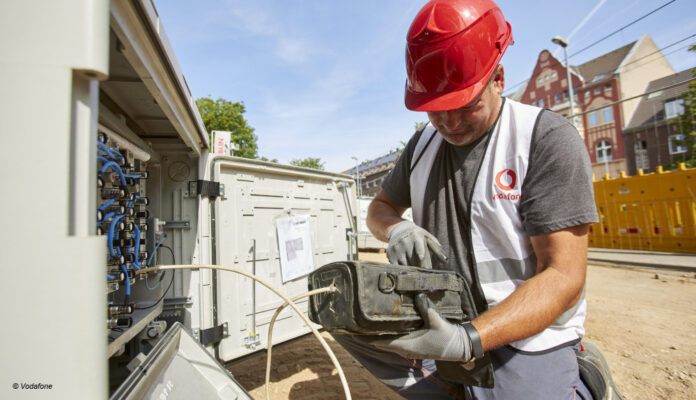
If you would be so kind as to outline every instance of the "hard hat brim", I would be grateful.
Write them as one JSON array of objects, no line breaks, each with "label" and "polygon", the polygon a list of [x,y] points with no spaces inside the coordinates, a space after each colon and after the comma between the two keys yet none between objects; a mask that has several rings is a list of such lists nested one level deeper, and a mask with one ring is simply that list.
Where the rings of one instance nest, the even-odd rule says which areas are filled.
[{"label": "hard hat brim", "polygon": [[406,83],[405,96],[405,102],[406,108],[412,111],[447,111],[462,108],[478,97],[478,96],[488,83],[491,77],[497,68],[498,63],[496,62],[483,78],[472,85],[461,89],[444,93],[417,93],[409,89],[408,83]]}]

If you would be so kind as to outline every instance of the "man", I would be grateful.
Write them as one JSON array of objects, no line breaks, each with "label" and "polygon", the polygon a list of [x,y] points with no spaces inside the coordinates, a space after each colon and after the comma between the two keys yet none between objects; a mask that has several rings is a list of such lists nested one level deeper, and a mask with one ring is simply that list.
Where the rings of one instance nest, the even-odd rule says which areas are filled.
[{"label": "man", "polygon": [[[391,263],[455,270],[464,276],[471,289],[478,315],[471,323],[460,325],[443,319],[424,295],[417,298],[416,304],[425,321],[425,328],[404,336],[367,341],[349,336],[336,337],[362,364],[385,383],[408,399],[464,398],[487,399],[555,399],[592,398],[579,376],[575,352],[582,336],[586,305],[584,299],[588,224],[598,221],[594,201],[590,165],[586,149],[575,128],[559,115],[501,97],[504,87],[504,68],[499,62],[512,39],[511,27],[493,0],[434,0],[423,6],[408,31],[406,105],[411,110],[427,112],[430,123],[411,138],[396,166],[369,207],[367,224],[376,237],[389,243],[387,253]],[[494,388],[456,383],[468,380],[444,379],[436,364],[482,360],[484,351],[493,363]],[[414,223],[400,217],[409,206],[413,209]],[[459,369],[462,378],[474,366]]]}]

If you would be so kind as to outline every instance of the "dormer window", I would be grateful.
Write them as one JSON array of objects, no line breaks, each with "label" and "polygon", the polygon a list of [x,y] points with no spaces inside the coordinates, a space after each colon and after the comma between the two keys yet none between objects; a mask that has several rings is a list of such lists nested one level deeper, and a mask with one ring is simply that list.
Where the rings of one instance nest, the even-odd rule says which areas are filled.
[{"label": "dormer window", "polygon": [[683,99],[679,98],[677,99],[673,99],[665,102],[665,118],[668,119],[676,117],[684,112]]}]

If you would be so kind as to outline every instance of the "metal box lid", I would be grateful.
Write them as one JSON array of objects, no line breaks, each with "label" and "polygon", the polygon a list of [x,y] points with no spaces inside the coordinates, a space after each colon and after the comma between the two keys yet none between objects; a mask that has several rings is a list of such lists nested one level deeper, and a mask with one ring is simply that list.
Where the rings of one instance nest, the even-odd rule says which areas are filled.
[{"label": "metal box lid", "polygon": [[150,399],[187,400],[196,398],[215,399],[253,399],[246,390],[242,388],[229,372],[220,364],[177,322],[169,330],[142,362],[113,394],[110,399]]}]

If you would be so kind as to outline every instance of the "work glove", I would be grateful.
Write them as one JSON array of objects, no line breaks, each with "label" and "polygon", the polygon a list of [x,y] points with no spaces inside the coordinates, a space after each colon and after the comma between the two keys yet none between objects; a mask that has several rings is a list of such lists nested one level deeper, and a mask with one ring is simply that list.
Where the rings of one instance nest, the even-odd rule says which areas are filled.
[{"label": "work glove", "polygon": [[395,353],[410,359],[428,359],[450,361],[469,362],[472,358],[471,341],[466,329],[461,325],[452,323],[442,317],[429,298],[422,292],[415,299],[416,308],[424,320],[424,328],[420,329],[399,337],[386,339],[370,339],[369,343],[378,348]]},{"label": "work glove", "polygon": [[388,243],[387,252],[388,261],[393,264],[417,266],[432,269],[432,262],[430,256],[430,251],[443,263],[448,260],[441,245],[435,237],[424,229],[409,221],[405,220],[398,223],[391,228],[387,234]]}]

